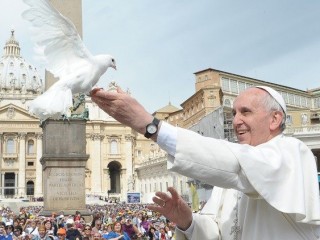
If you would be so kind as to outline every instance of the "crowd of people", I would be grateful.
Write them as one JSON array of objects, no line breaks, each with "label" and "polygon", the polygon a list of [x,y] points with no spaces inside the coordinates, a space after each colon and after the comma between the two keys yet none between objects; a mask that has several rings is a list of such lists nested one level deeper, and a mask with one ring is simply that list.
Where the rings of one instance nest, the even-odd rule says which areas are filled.
[{"label": "crowd of people", "polygon": [[87,205],[87,209],[90,215],[84,216],[78,211],[71,215],[65,215],[63,211],[57,213],[53,211],[51,216],[46,216],[40,215],[44,207],[25,207],[21,208],[19,214],[14,213],[9,207],[0,207],[0,240],[88,240],[116,239],[129,240],[133,239],[168,240],[173,239],[175,224],[169,221],[163,216],[156,212],[149,210],[145,204],[134,204],[118,203],[120,204],[96,205]]}]

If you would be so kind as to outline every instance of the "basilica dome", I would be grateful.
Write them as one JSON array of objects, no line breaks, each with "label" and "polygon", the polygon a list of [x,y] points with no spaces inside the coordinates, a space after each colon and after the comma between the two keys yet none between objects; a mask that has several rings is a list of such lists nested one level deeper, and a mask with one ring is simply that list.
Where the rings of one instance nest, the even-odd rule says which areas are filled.
[{"label": "basilica dome", "polygon": [[38,73],[36,68],[25,61],[25,59],[20,56],[20,49],[19,42],[15,39],[14,35],[14,31],[12,29],[11,35],[8,41],[6,42],[3,55],[0,59],[0,92],[2,96],[8,94],[15,94],[38,95],[43,92],[44,86],[44,81],[40,77]]}]

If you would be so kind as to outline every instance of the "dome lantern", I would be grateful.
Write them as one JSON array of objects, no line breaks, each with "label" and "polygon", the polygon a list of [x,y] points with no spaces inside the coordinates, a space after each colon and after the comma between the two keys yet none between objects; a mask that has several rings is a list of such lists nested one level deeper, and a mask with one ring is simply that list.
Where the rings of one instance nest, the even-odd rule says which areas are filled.
[{"label": "dome lantern", "polygon": [[11,30],[11,35],[10,39],[6,42],[6,44],[4,48],[4,57],[8,56],[12,56],[19,57],[20,55],[20,49],[19,42],[15,40],[14,34],[14,30]]}]

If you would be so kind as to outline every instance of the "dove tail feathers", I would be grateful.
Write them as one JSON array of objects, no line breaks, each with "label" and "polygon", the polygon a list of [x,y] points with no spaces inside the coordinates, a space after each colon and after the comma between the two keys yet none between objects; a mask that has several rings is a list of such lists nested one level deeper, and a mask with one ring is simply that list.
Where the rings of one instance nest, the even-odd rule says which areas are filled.
[{"label": "dove tail feathers", "polygon": [[63,115],[70,116],[70,109],[73,105],[72,100],[72,94],[71,89],[54,88],[50,89],[30,102],[28,106],[28,110],[31,115],[35,115],[42,121],[50,117],[55,119],[59,119]]}]

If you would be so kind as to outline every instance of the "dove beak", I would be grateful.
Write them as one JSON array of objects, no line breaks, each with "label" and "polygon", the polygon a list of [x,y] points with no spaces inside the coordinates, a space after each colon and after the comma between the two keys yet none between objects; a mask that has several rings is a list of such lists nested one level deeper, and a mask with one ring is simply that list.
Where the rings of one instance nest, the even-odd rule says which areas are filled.
[{"label": "dove beak", "polygon": [[114,64],[112,67],[113,68],[116,70],[117,70],[117,68]]}]

